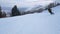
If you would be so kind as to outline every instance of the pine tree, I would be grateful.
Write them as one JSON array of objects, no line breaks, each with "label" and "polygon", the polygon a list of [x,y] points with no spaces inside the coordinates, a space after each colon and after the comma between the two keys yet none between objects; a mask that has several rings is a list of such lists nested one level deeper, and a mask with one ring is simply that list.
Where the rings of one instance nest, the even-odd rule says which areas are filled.
[{"label": "pine tree", "polygon": [[2,15],[4,17],[6,17],[6,13],[4,11]]},{"label": "pine tree", "polygon": [[16,5],[12,8],[12,14],[10,15],[15,16],[21,15],[21,14],[18,9]]},{"label": "pine tree", "polygon": [[0,5],[0,18],[2,18],[2,10]]}]

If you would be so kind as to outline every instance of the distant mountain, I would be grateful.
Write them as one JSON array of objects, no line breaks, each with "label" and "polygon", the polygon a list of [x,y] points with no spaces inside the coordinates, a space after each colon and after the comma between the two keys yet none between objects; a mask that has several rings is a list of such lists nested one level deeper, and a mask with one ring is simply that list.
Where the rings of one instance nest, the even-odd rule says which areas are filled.
[{"label": "distant mountain", "polygon": [[43,7],[42,5],[36,5],[38,6],[34,6],[27,9],[26,11],[34,11],[39,9]]},{"label": "distant mountain", "polygon": [[21,11],[24,11],[28,9],[27,7],[22,7],[24,8],[17,8]]},{"label": "distant mountain", "polygon": [[11,7],[2,7],[3,10],[11,10]]}]

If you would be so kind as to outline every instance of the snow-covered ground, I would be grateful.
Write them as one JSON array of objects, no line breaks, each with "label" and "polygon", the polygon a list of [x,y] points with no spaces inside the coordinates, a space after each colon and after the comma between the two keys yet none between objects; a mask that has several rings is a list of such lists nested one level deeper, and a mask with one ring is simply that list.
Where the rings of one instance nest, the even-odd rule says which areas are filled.
[{"label": "snow-covered ground", "polygon": [[60,34],[60,11],[59,13],[60,9],[60,6],[54,8],[52,8],[54,13],[56,13],[54,15],[50,15],[47,10],[42,13],[29,14],[27,15],[19,16],[6,18],[1,18],[0,21],[0,34]]}]

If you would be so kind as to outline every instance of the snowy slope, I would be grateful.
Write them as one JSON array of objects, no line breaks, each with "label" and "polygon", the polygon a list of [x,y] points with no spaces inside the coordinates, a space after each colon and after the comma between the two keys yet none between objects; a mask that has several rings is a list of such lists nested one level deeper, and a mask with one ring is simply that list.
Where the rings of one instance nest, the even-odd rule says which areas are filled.
[{"label": "snowy slope", "polygon": [[[51,14],[47,13],[47,11],[45,12],[44,10],[44,13],[39,13],[31,14],[20,16],[13,17],[5,18],[0,19],[0,34],[59,34],[60,32],[60,12],[59,11],[60,7],[59,6],[55,8],[53,8],[53,12],[55,12],[55,14],[53,15],[49,15]],[[58,7],[59,7],[59,8],[58,9]]]},{"label": "snowy slope", "polygon": [[[50,15],[47,10],[42,13],[29,14],[27,15],[19,16],[6,18],[1,18],[0,21],[0,34],[60,34],[60,6],[57,7],[53,8],[52,8],[54,13],[56,13],[54,15]],[[6,1],[5,0],[5,2],[6,2]],[[10,2],[11,2],[11,1],[10,0]],[[19,4],[18,3],[18,5],[19,5]],[[43,5],[44,5],[44,4],[43,3]],[[11,6],[11,5],[10,4],[10,6]],[[27,4],[27,6],[28,6],[28,5]]]},{"label": "snowy slope", "polygon": [[[49,8],[52,8],[57,6],[60,5],[60,3],[56,1],[50,0],[50,1],[37,1],[32,3],[34,3],[34,5],[30,2],[31,3],[30,5],[32,6],[29,6],[29,8],[25,10],[25,12],[36,13],[36,12],[38,13],[41,12]],[[29,4],[27,4],[27,8]],[[31,4],[32,4],[32,5]]]}]

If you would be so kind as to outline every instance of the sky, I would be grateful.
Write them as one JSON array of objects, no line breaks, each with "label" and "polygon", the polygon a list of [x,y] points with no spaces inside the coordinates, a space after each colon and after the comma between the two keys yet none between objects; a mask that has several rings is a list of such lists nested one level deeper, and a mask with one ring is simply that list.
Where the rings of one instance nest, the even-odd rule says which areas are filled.
[{"label": "sky", "polygon": [[[56,1],[54,0],[0,0],[0,5],[7,7],[14,7],[12,6],[17,5],[19,7],[26,6],[30,6],[35,4],[35,3],[46,1]],[[59,0],[55,0],[57,1]],[[42,3],[40,3],[40,4],[41,4]]]}]

